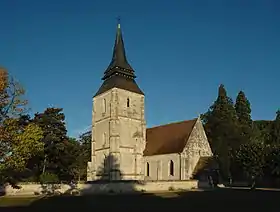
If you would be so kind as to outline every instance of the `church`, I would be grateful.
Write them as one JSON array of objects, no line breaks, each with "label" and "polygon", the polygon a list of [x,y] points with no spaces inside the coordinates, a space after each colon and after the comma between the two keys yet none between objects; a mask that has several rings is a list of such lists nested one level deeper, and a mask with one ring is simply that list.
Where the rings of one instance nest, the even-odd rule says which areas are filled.
[{"label": "church", "polygon": [[92,123],[91,160],[92,161],[88,162],[87,173],[87,181],[105,180],[114,181],[126,180],[147,181],[180,181],[189,180],[193,178],[199,164],[207,158],[212,158],[213,155],[207,138],[200,117],[189,120],[158,126],[151,128],[146,128],[145,113],[145,95],[136,82],[136,76],[132,67],[128,62],[125,51],[124,42],[120,25],[118,23],[112,59],[111,62],[105,71],[102,79],[103,83],[93,98]]}]

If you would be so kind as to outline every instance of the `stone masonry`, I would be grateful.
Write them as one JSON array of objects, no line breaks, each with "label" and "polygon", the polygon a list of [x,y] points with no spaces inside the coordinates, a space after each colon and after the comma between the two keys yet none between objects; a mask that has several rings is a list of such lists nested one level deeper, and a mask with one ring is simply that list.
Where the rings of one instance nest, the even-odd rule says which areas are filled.
[{"label": "stone masonry", "polygon": [[[116,88],[113,89],[96,97],[93,100],[92,141],[92,155],[91,162],[89,165],[91,174],[88,176],[88,180],[96,180],[101,178],[105,180],[139,180],[143,179],[143,151],[145,148],[145,143],[146,125],[144,117],[144,95],[142,95]],[[109,162],[106,158],[110,158]]]}]

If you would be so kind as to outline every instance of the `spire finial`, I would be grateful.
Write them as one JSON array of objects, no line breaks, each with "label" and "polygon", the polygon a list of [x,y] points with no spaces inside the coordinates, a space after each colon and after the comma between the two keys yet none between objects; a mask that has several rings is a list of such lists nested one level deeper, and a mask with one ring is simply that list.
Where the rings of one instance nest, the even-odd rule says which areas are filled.
[{"label": "spire finial", "polygon": [[120,23],[121,19],[119,15],[117,18],[117,28],[120,29]]}]

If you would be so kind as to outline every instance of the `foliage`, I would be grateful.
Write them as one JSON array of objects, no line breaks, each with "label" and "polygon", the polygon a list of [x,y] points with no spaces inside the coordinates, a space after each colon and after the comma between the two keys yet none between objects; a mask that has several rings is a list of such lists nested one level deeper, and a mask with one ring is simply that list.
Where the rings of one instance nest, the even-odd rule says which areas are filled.
[{"label": "foliage", "polygon": [[207,113],[202,116],[205,125],[205,129],[214,154],[218,156],[219,161],[222,171],[223,176],[225,177],[229,174],[230,168],[230,161],[231,153],[232,149],[236,149],[239,145],[240,138],[240,134],[237,127],[238,122],[237,117],[233,103],[232,99],[229,97],[227,95],[224,85],[220,85],[217,98],[213,105],[210,108]]},{"label": "foliage", "polygon": [[280,144],[280,111],[279,109],[276,113],[276,117],[274,121],[273,122],[271,130],[271,134],[270,143],[279,144]]},{"label": "foliage", "polygon": [[15,174],[25,169],[27,161],[34,155],[35,155],[42,150],[42,146],[39,141],[42,137],[42,130],[36,125],[28,122],[28,115],[25,115],[27,102],[24,98],[25,91],[21,85],[12,77],[8,73],[4,68],[0,68],[0,162],[1,181],[9,180],[12,181]]},{"label": "foliage", "polygon": [[251,109],[249,100],[246,97],[245,93],[242,91],[240,91],[237,96],[235,104],[235,108],[238,119],[238,124],[243,141],[242,143],[245,142],[249,142],[252,138],[253,131],[251,115]]},{"label": "foliage", "polygon": [[7,119],[4,123],[2,127],[2,134],[1,145],[5,146],[5,151],[1,152],[1,160],[5,163],[10,163],[11,167],[18,168],[23,167],[23,165],[26,161],[28,159],[33,155],[37,154],[38,152],[42,150],[43,145],[39,142],[42,137],[42,130],[36,125],[31,123],[22,129],[18,127],[18,121],[14,119]]},{"label": "foliage", "polygon": [[267,173],[266,173],[268,176],[277,177],[279,178],[280,176],[280,146],[279,144],[269,145],[267,147],[268,150],[266,151],[268,152],[266,158],[266,169]]},{"label": "foliage", "polygon": [[23,176],[27,179],[36,179],[40,180],[54,176],[60,180],[85,179],[86,175],[87,162],[90,158],[91,133],[89,132],[82,135],[79,140],[67,137],[67,130],[65,124],[65,117],[62,108],[48,108],[42,113],[36,113],[32,120],[26,112],[27,101],[24,98],[25,91],[19,83],[11,77],[5,69],[0,68],[0,162],[0,175],[2,181],[8,180],[13,181]]},{"label": "foliage", "polygon": [[48,108],[42,113],[36,113],[34,117],[33,122],[41,127],[43,131],[43,137],[41,141],[44,145],[44,154],[36,158],[32,163],[37,163],[37,167],[41,170],[38,170],[38,174],[43,173],[47,171],[55,173],[58,175],[64,175],[65,169],[67,169],[68,163],[64,160],[67,156],[66,147],[68,143],[68,139],[66,134],[67,132],[65,124],[65,117],[62,111],[62,108]]},{"label": "foliage", "polygon": [[44,184],[51,183],[58,183],[59,181],[59,179],[57,175],[49,172],[44,172],[46,173],[42,173],[39,178],[40,179],[40,183]]},{"label": "foliage", "polygon": [[91,153],[90,155],[91,147],[91,131],[90,131],[81,135],[79,139],[80,140],[75,143],[72,144],[76,145],[74,147],[74,151],[76,151],[72,154],[75,156],[75,160],[74,161],[69,168],[69,169],[71,173],[74,177],[74,179],[78,180],[78,181],[87,179],[86,178],[87,170],[87,162],[90,161]]},{"label": "foliage", "polygon": [[44,145],[44,151],[42,155],[38,155],[29,160],[28,169],[34,170],[34,174],[38,176],[46,172],[50,172],[56,174],[60,180],[69,181],[74,179],[78,180],[86,178],[87,163],[90,159],[90,149],[91,133],[89,132],[82,135],[79,140],[73,138],[69,138],[66,134],[67,132],[65,124],[65,117],[63,113],[61,108],[48,108],[42,113],[36,113],[33,122],[39,125],[43,129],[44,135],[41,141]]},{"label": "foliage", "polygon": [[3,181],[10,179],[16,176],[16,175],[24,170],[29,159],[43,150],[43,144],[39,141],[42,139],[43,135],[41,128],[36,125],[31,123],[24,127],[20,127],[18,120],[14,119],[6,119],[2,126],[2,132],[5,137],[2,137],[1,142],[1,150],[1,157],[0,172],[2,176]]},{"label": "foliage", "polygon": [[245,143],[247,144],[242,144],[238,150],[237,149],[236,158],[237,162],[239,163],[247,177],[253,177],[251,176],[257,177],[261,177],[263,174],[263,170],[265,166],[266,151],[265,145],[261,143]]},{"label": "foliage", "polygon": [[268,143],[271,141],[271,132],[273,121],[263,120],[255,120],[257,121],[253,121],[253,140],[257,142]]},{"label": "foliage", "polygon": [[2,123],[6,118],[13,117],[17,118],[18,117],[24,112],[26,111],[27,100],[23,98],[25,91],[18,81],[16,81],[13,77],[9,76],[8,72],[3,68],[0,68],[0,123]]},{"label": "foliage", "polygon": [[36,155],[43,150],[43,144],[39,141],[42,139],[43,135],[41,128],[36,125],[32,123],[28,125],[27,125],[22,133],[20,133],[16,136],[14,141],[15,141],[12,145],[12,153],[8,158],[9,167],[12,167],[17,170],[21,170],[25,167],[27,160],[31,158],[32,156]]}]

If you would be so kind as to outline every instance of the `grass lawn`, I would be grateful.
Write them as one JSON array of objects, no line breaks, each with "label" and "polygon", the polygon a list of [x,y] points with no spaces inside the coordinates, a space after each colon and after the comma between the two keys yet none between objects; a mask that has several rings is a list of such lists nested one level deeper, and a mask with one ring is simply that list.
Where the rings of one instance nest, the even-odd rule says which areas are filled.
[{"label": "grass lawn", "polygon": [[[105,195],[83,196],[66,196],[42,198],[5,197],[0,199],[0,211],[8,210],[11,211],[49,211],[53,212],[58,211],[101,211],[127,211],[131,212],[136,211],[174,211],[195,211],[201,209],[220,211],[249,211],[253,210],[258,211],[276,211],[280,210],[280,206],[279,202],[280,198],[280,191],[257,191],[230,189],[217,189],[219,190],[205,191],[173,192],[160,193],[154,194],[139,194]],[[3,206],[10,206],[4,208]]]},{"label": "grass lawn", "polygon": [[0,200],[0,207],[4,207],[19,206],[27,206],[29,205],[36,200],[40,199],[38,198],[40,197],[11,197],[5,196],[7,197],[1,197]]}]

